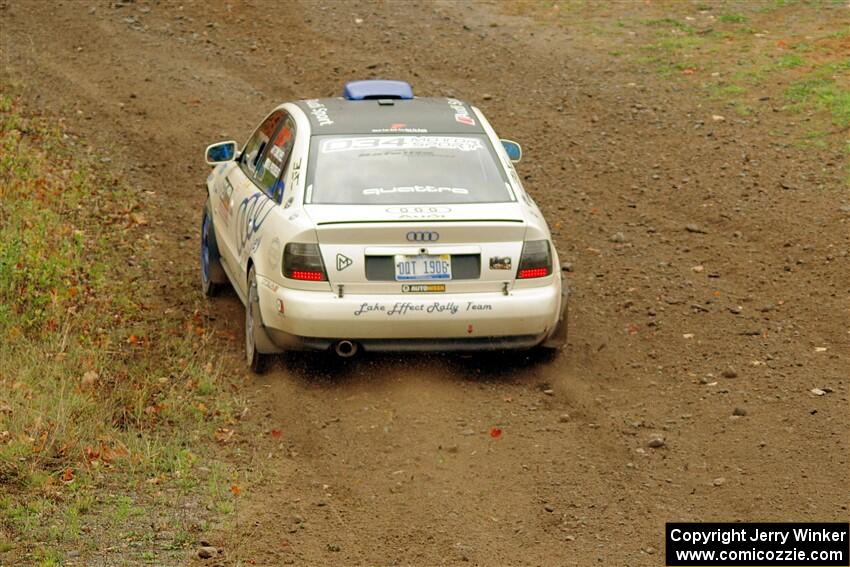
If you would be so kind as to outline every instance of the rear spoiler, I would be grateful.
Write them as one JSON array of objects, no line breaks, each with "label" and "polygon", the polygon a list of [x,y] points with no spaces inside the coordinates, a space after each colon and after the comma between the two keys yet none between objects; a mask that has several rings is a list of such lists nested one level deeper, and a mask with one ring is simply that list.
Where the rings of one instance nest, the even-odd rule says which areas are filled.
[{"label": "rear spoiler", "polygon": [[340,221],[328,221],[315,223],[319,226],[351,224],[408,224],[412,222],[417,223],[425,222],[429,223],[457,223],[470,222],[477,223],[486,222],[490,223],[494,222],[515,223],[523,224],[525,221],[521,219],[435,219],[429,218],[427,219],[410,219],[388,220],[362,220]]}]

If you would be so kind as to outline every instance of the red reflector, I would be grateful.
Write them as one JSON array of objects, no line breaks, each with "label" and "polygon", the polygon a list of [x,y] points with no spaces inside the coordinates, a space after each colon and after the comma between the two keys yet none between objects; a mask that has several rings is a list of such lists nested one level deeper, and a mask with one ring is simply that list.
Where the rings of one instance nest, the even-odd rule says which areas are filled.
[{"label": "red reflector", "polygon": [[293,279],[299,280],[316,281],[320,281],[324,280],[322,271],[296,271],[298,270],[292,272],[291,277]]},{"label": "red reflector", "polygon": [[542,277],[549,275],[549,269],[545,267],[535,268],[523,269],[519,271],[518,278],[521,279],[537,278]]}]

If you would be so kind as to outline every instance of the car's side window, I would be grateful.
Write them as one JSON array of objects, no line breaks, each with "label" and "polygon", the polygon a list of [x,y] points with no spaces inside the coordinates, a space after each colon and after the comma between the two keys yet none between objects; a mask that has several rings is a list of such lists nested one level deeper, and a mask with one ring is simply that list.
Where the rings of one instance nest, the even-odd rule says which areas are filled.
[{"label": "car's side window", "polygon": [[275,111],[261,124],[246,144],[240,159],[240,165],[246,175],[255,182],[263,173],[260,169],[263,165],[261,161],[267,145],[284,115],[284,111]]},{"label": "car's side window", "polygon": [[281,124],[269,146],[268,150],[263,158],[262,168],[257,169],[258,174],[256,180],[259,187],[276,202],[280,202],[284,189],[284,181],[281,174],[285,169],[294,144],[295,136],[295,122],[286,112]]}]

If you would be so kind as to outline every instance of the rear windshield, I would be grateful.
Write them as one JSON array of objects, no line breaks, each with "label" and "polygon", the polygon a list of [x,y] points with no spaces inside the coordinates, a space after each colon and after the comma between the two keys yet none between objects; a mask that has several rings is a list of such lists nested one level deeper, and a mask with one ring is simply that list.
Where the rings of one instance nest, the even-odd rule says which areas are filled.
[{"label": "rear windshield", "polygon": [[384,135],[380,136],[317,136],[312,138],[308,173],[306,202],[316,204],[383,205],[388,204],[439,204],[505,202],[515,200],[488,139],[482,135],[459,136],[455,135]]}]

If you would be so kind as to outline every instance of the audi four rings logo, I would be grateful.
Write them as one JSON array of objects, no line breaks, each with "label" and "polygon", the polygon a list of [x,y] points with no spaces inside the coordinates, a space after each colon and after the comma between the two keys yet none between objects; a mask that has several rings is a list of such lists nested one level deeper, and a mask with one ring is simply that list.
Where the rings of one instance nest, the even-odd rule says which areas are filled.
[{"label": "audi four rings logo", "polygon": [[439,240],[439,235],[437,232],[425,231],[412,231],[407,233],[406,237],[408,241],[425,242],[434,242]]}]

